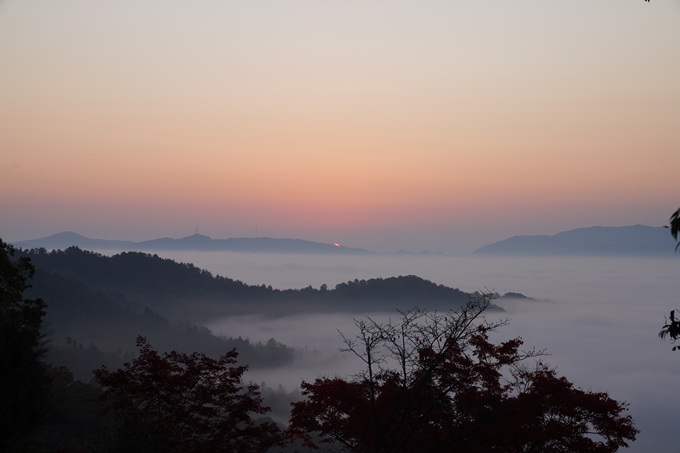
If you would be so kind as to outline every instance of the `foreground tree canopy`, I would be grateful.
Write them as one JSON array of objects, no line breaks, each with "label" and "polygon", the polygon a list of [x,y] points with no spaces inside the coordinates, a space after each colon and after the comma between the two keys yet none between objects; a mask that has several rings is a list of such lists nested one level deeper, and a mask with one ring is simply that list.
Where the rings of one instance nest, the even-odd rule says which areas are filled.
[{"label": "foreground tree canopy", "polygon": [[354,452],[406,453],[494,451],[514,452],[614,452],[636,438],[637,431],[631,417],[625,414],[628,405],[613,400],[607,394],[581,390],[540,361],[531,366],[526,361],[541,355],[541,351],[520,352],[521,338],[495,344],[489,342],[489,333],[506,322],[488,323],[480,317],[495,295],[486,293],[477,296],[461,309],[443,314],[427,313],[416,310],[403,313],[399,323],[382,324],[369,319],[356,322],[360,332],[355,339],[344,338],[347,350],[362,359],[365,369],[352,379],[320,378],[311,383],[303,381],[302,388],[307,400],[293,404],[289,437],[303,439],[308,447],[316,447],[309,434],[314,432],[343,451]]},{"label": "foreground tree canopy", "polygon": [[0,451],[4,451],[19,442],[32,431],[45,422],[48,406],[48,389],[49,381],[44,364],[40,360],[45,351],[42,339],[41,328],[46,306],[42,299],[27,299],[22,295],[29,286],[28,279],[34,276],[35,269],[28,258],[14,259],[14,247],[0,240],[0,409]]},{"label": "foreground tree canopy", "polygon": [[108,403],[116,421],[117,428],[112,446],[115,452],[209,452],[262,453],[282,442],[282,435],[277,426],[270,422],[255,423],[250,414],[265,414],[269,409],[263,406],[257,386],[241,386],[241,380],[247,366],[229,366],[236,362],[237,353],[234,349],[216,360],[199,353],[188,355],[174,351],[160,355],[142,337],[138,337],[139,357],[119,370],[111,371],[103,367],[94,372],[97,381],[106,389],[100,400]]}]

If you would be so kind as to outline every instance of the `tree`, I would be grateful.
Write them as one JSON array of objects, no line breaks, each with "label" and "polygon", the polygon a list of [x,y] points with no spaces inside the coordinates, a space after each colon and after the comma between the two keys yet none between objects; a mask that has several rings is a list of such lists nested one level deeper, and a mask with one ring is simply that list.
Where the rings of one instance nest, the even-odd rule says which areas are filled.
[{"label": "tree", "polygon": [[[674,212],[671,216],[669,220],[669,225],[664,227],[671,229],[671,234],[676,241],[678,240],[678,236],[680,232],[680,208]],[[675,247],[676,253],[680,247],[680,240]]]},{"label": "tree", "polygon": [[[680,336],[680,318],[675,318],[675,312],[680,312],[679,310],[671,310],[669,317],[665,319],[665,323],[658,335],[662,339],[669,337],[674,343]],[[673,351],[680,349],[680,346],[677,345],[672,348]]]},{"label": "tree", "polygon": [[109,403],[117,425],[113,446],[115,451],[134,452],[221,452],[250,453],[263,452],[281,443],[282,433],[272,422],[255,423],[250,414],[264,414],[270,409],[263,406],[257,385],[244,387],[240,384],[247,366],[229,366],[236,362],[237,352],[233,349],[216,360],[199,353],[189,355],[174,351],[160,355],[149,345],[144,337],[139,336],[136,341],[140,351],[139,357],[119,370],[111,371],[104,367],[94,371],[95,379],[106,389],[100,400]]},{"label": "tree", "polygon": [[[676,318],[675,313],[676,311],[680,312],[679,310],[671,310],[669,318],[666,318],[665,323],[658,335],[662,340],[669,336],[674,343],[680,336],[680,318]],[[678,236],[680,233],[680,208],[671,215],[669,221],[669,225],[664,227],[670,228],[671,235],[678,242],[675,247],[676,253],[680,247],[680,241],[678,241]],[[675,346],[671,349],[674,351],[680,349],[680,346]]]},{"label": "tree", "polygon": [[303,382],[301,387],[307,399],[293,404],[291,423],[287,434],[291,439],[302,438],[307,446],[315,447],[310,434],[317,434],[343,451],[352,452],[409,453],[493,451],[510,452],[614,452],[636,438],[637,431],[630,416],[624,414],[628,405],[613,400],[607,394],[581,390],[540,361],[530,368],[525,360],[541,356],[543,351],[520,351],[522,340],[518,338],[495,345],[489,341],[489,333],[506,324],[506,320],[490,324],[480,316],[490,306],[495,294],[487,292],[475,296],[462,308],[442,314],[414,310],[402,313],[400,323],[379,323],[370,319],[356,321],[359,331],[356,339],[343,337],[347,351],[359,357],[365,365],[363,371],[351,379],[319,378],[312,383]]},{"label": "tree", "polygon": [[0,450],[4,451],[15,445],[44,422],[47,411],[47,394],[50,380],[46,373],[45,365],[40,360],[46,351],[41,330],[46,304],[40,299],[27,299],[23,297],[24,291],[29,288],[28,279],[33,277],[35,270],[29,259],[25,257],[14,259],[15,249],[0,239],[0,408]]}]

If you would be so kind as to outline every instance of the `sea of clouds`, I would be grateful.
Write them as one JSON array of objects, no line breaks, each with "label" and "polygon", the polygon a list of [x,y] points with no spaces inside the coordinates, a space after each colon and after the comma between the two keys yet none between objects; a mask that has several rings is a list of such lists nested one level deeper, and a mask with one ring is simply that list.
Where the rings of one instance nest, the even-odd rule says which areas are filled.
[{"label": "sea of clouds", "polygon": [[[678,451],[676,424],[680,405],[680,352],[671,352],[671,342],[660,341],[657,335],[669,310],[680,307],[680,257],[669,259],[584,257],[504,257],[377,255],[373,256],[347,256],[248,254],[217,252],[166,252],[162,256],[185,262],[191,262],[214,273],[241,280],[250,284],[266,284],[278,288],[318,287],[325,282],[330,287],[347,280],[415,274],[438,283],[468,291],[488,289],[500,292],[520,292],[535,300],[505,300],[498,303],[507,313],[490,312],[486,315],[491,320],[506,316],[512,320],[493,337],[498,341],[521,335],[527,348],[548,349],[547,361],[578,386],[587,390],[608,392],[614,398],[626,401],[641,433],[631,448],[631,452]],[[299,314],[276,318],[263,313],[215,320],[208,325],[215,333],[264,341],[272,338],[290,345],[308,349],[309,353],[291,368],[252,372],[247,379],[293,390],[301,381],[323,376],[349,376],[359,369],[360,363],[350,355],[339,351],[343,345],[338,330],[350,336],[356,332],[353,319],[368,315],[351,313]],[[379,320],[396,319],[398,312],[368,314]]]}]

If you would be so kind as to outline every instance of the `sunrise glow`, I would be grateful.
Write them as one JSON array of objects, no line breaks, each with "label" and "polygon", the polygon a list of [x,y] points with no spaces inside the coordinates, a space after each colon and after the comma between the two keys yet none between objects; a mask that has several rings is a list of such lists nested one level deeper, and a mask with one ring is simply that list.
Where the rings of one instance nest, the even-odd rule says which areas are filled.
[{"label": "sunrise glow", "polygon": [[151,0],[144,9],[132,3],[36,2],[7,1],[0,4],[0,146],[4,163],[0,168],[0,206],[5,237],[18,240],[71,229],[96,237],[143,239],[192,231],[196,224],[213,238],[246,235],[258,224],[264,235],[329,241],[334,235],[349,245],[390,249],[402,246],[460,252],[517,233],[550,233],[585,225],[661,224],[676,203],[675,172],[680,164],[680,6],[671,2],[526,2],[519,6],[501,2],[363,3],[349,2],[253,2],[207,3],[200,7]]}]

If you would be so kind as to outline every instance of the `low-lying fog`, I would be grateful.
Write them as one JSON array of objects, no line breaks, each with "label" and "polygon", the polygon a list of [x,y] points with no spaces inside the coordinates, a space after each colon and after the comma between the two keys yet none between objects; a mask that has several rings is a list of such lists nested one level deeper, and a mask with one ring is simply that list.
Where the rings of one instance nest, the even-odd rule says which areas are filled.
[{"label": "low-lying fog", "polygon": [[[595,391],[606,391],[613,397],[630,402],[630,410],[641,433],[631,452],[669,451],[669,446],[678,446],[676,428],[680,402],[680,352],[671,352],[671,343],[661,341],[657,336],[666,315],[674,308],[680,308],[680,257],[672,259],[610,258],[506,258],[390,255],[378,256],[334,256],[177,252],[166,252],[162,256],[185,262],[191,262],[214,273],[241,280],[251,284],[267,284],[279,288],[318,287],[325,282],[330,288],[343,281],[414,274],[438,283],[468,291],[489,288],[501,293],[518,292],[540,300],[508,301],[499,303],[511,318],[511,323],[497,334],[498,340],[521,335],[527,348],[546,348],[551,355],[546,360],[578,386]],[[266,381],[271,388],[280,384],[292,391],[302,379],[311,380],[320,375],[348,375],[356,371],[357,362],[338,350],[342,345],[337,329],[351,335],[354,331],[351,313],[309,314],[273,319],[263,312],[262,316],[245,316],[214,320],[209,326],[216,333],[265,341],[272,337],[287,344],[317,351],[295,367],[251,374],[249,378],[256,382]],[[376,313],[377,318],[396,317],[397,313]],[[503,317],[498,313],[487,313],[489,319]]]}]

